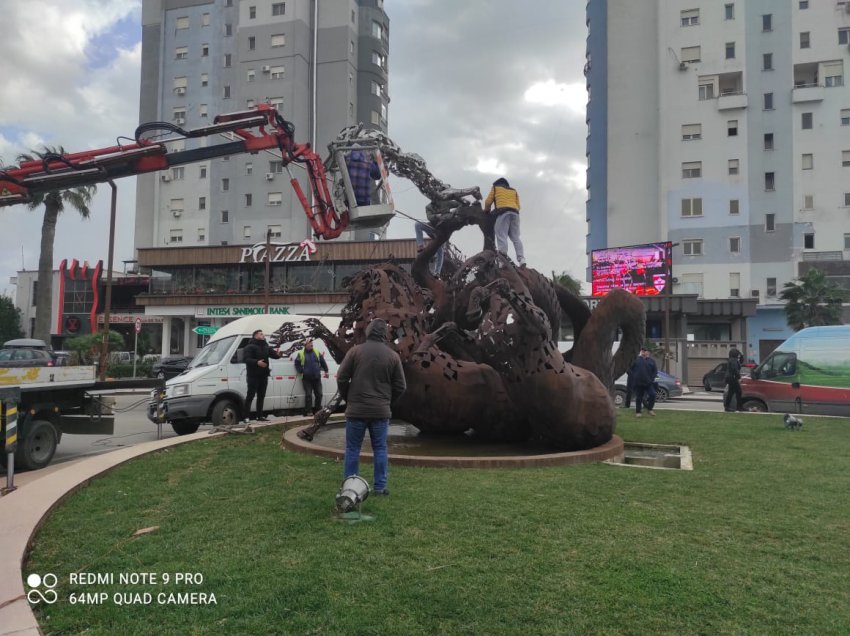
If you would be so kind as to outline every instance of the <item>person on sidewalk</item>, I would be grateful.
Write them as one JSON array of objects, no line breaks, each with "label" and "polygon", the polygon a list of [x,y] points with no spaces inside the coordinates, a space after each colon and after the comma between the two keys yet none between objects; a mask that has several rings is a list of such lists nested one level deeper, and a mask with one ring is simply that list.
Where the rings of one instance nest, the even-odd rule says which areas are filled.
[{"label": "person on sidewalk", "polygon": [[519,214],[520,208],[519,196],[516,190],[510,187],[509,182],[504,178],[499,178],[494,183],[484,203],[484,213],[490,213],[491,208],[494,208],[492,213],[496,215],[494,230],[497,250],[507,256],[508,252],[507,240],[510,239],[515,248],[517,261],[523,268],[526,264],[523,245],[520,238],[520,218]]},{"label": "person on sidewalk", "polygon": [[269,347],[262,330],[255,330],[252,334],[252,338],[243,350],[243,360],[246,366],[247,393],[243,413],[243,422],[247,424],[250,420],[250,407],[255,395],[257,400],[257,413],[256,422],[268,422],[263,411],[263,404],[269,377],[271,373],[269,359],[272,358],[277,359],[281,357],[279,353]]},{"label": "person on sidewalk", "polygon": [[[724,394],[724,411],[731,412],[736,410],[743,411],[742,402],[742,391],[740,382],[741,376],[741,364],[743,360],[742,354],[733,346],[729,351],[727,362],[725,379],[726,383]],[[735,408],[732,408],[732,399],[734,395],[735,401]]]},{"label": "person on sidewalk", "polygon": [[344,479],[358,474],[360,454],[365,432],[369,431],[373,455],[374,473],[374,492],[378,495],[388,495],[388,461],[387,438],[391,413],[391,405],[406,391],[406,382],[400,357],[387,343],[388,325],[383,319],[375,319],[366,327],[366,341],[349,349],[338,370],[337,379],[339,392],[346,401],[346,442],[344,460]]},{"label": "person on sidewalk", "polygon": [[[307,339],[304,348],[296,354],[295,363],[296,371],[301,377],[305,395],[305,401],[304,416],[314,414],[322,408],[323,393],[322,388],[322,372],[328,374],[329,370],[323,354],[319,354],[315,349],[312,339]],[[315,403],[313,398],[315,395]]]},{"label": "person on sidewalk", "polygon": [[650,416],[655,416],[654,409],[656,397],[655,384],[658,371],[657,366],[649,351],[646,347],[642,347],[639,358],[636,359],[631,368],[632,376],[635,392],[636,416],[641,418],[641,413],[645,398],[647,398],[647,410]]}]

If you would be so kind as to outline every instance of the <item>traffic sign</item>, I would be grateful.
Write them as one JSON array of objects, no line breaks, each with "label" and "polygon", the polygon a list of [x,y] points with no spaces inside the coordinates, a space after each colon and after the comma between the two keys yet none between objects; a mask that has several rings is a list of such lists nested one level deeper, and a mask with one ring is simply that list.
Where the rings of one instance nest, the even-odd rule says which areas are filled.
[{"label": "traffic sign", "polygon": [[200,325],[191,330],[195,333],[199,335],[209,336],[213,335],[217,332],[219,328],[217,327],[206,325]]},{"label": "traffic sign", "polygon": [[138,334],[141,332],[142,325],[142,321],[140,317],[137,317],[135,321],[135,333]]}]

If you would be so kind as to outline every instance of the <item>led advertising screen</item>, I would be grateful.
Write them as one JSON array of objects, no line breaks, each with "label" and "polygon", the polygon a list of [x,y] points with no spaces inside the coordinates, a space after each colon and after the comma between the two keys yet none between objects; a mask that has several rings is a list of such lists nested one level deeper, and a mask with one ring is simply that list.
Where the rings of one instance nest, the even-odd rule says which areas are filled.
[{"label": "led advertising screen", "polygon": [[646,296],[663,294],[671,277],[672,249],[672,242],[663,242],[650,244],[594,250],[591,254],[592,296],[603,296],[613,289],[621,288],[637,295]]}]

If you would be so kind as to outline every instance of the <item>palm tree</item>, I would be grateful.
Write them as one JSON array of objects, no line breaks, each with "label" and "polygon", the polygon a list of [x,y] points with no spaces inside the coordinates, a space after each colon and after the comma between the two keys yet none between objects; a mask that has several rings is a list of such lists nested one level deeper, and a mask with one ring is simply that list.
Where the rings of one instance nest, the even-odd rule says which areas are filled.
[{"label": "palm tree", "polygon": [[[33,211],[43,204],[44,208],[41,236],[38,281],[36,296],[36,316],[33,336],[50,344],[50,322],[52,314],[53,253],[56,225],[58,216],[64,209],[66,204],[78,211],[83,218],[89,218],[90,212],[89,206],[96,191],[96,186],[91,185],[33,195],[32,199],[26,206]],[[65,154],[62,146],[57,149],[45,147],[43,151],[30,154],[22,154],[17,157],[19,162],[38,160],[58,154]]]},{"label": "palm tree", "polygon": [[788,325],[797,331],[806,327],[841,324],[842,302],[845,298],[845,292],[836,284],[827,280],[825,274],[816,269],[811,269],[806,274],[795,281],[786,283],[780,295],[780,299],[787,301],[785,308]]},{"label": "palm tree", "polygon": [[553,270],[551,281],[566,288],[577,296],[581,296],[581,282],[574,278],[568,273],[564,271],[557,275]]}]

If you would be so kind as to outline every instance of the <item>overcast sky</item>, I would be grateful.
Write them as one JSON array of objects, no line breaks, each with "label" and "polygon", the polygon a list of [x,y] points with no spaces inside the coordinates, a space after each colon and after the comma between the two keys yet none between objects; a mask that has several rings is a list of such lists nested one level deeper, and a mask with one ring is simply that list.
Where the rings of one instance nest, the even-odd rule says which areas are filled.
[{"label": "overcast sky", "polygon": [[[584,1],[518,3],[513,0],[385,0],[385,8],[390,19],[389,91],[389,135],[406,151],[421,154],[437,177],[457,188],[478,185],[486,192],[493,180],[504,175],[520,193],[522,236],[529,265],[545,273],[566,271],[583,280],[585,261],[585,94],[583,73],[585,40]],[[130,135],[138,123],[141,0],[3,0],[4,36],[0,41],[0,59],[4,60],[4,80],[0,95],[0,158],[5,166],[14,163],[17,153],[48,144],[75,151],[112,144],[118,135]],[[24,264],[27,269],[37,269],[42,212],[19,206],[0,209],[0,293],[14,294],[9,278]],[[89,222],[69,209],[59,219],[54,252],[56,266],[64,258],[107,260],[109,186],[100,186]],[[119,205],[115,260],[117,270],[124,259],[132,259],[135,179],[118,179]],[[408,181],[393,181],[397,209],[422,218],[425,201]],[[478,230],[467,229],[456,235],[456,244],[469,256],[481,248]],[[412,236],[412,222],[399,217],[390,224],[389,237]]]}]

